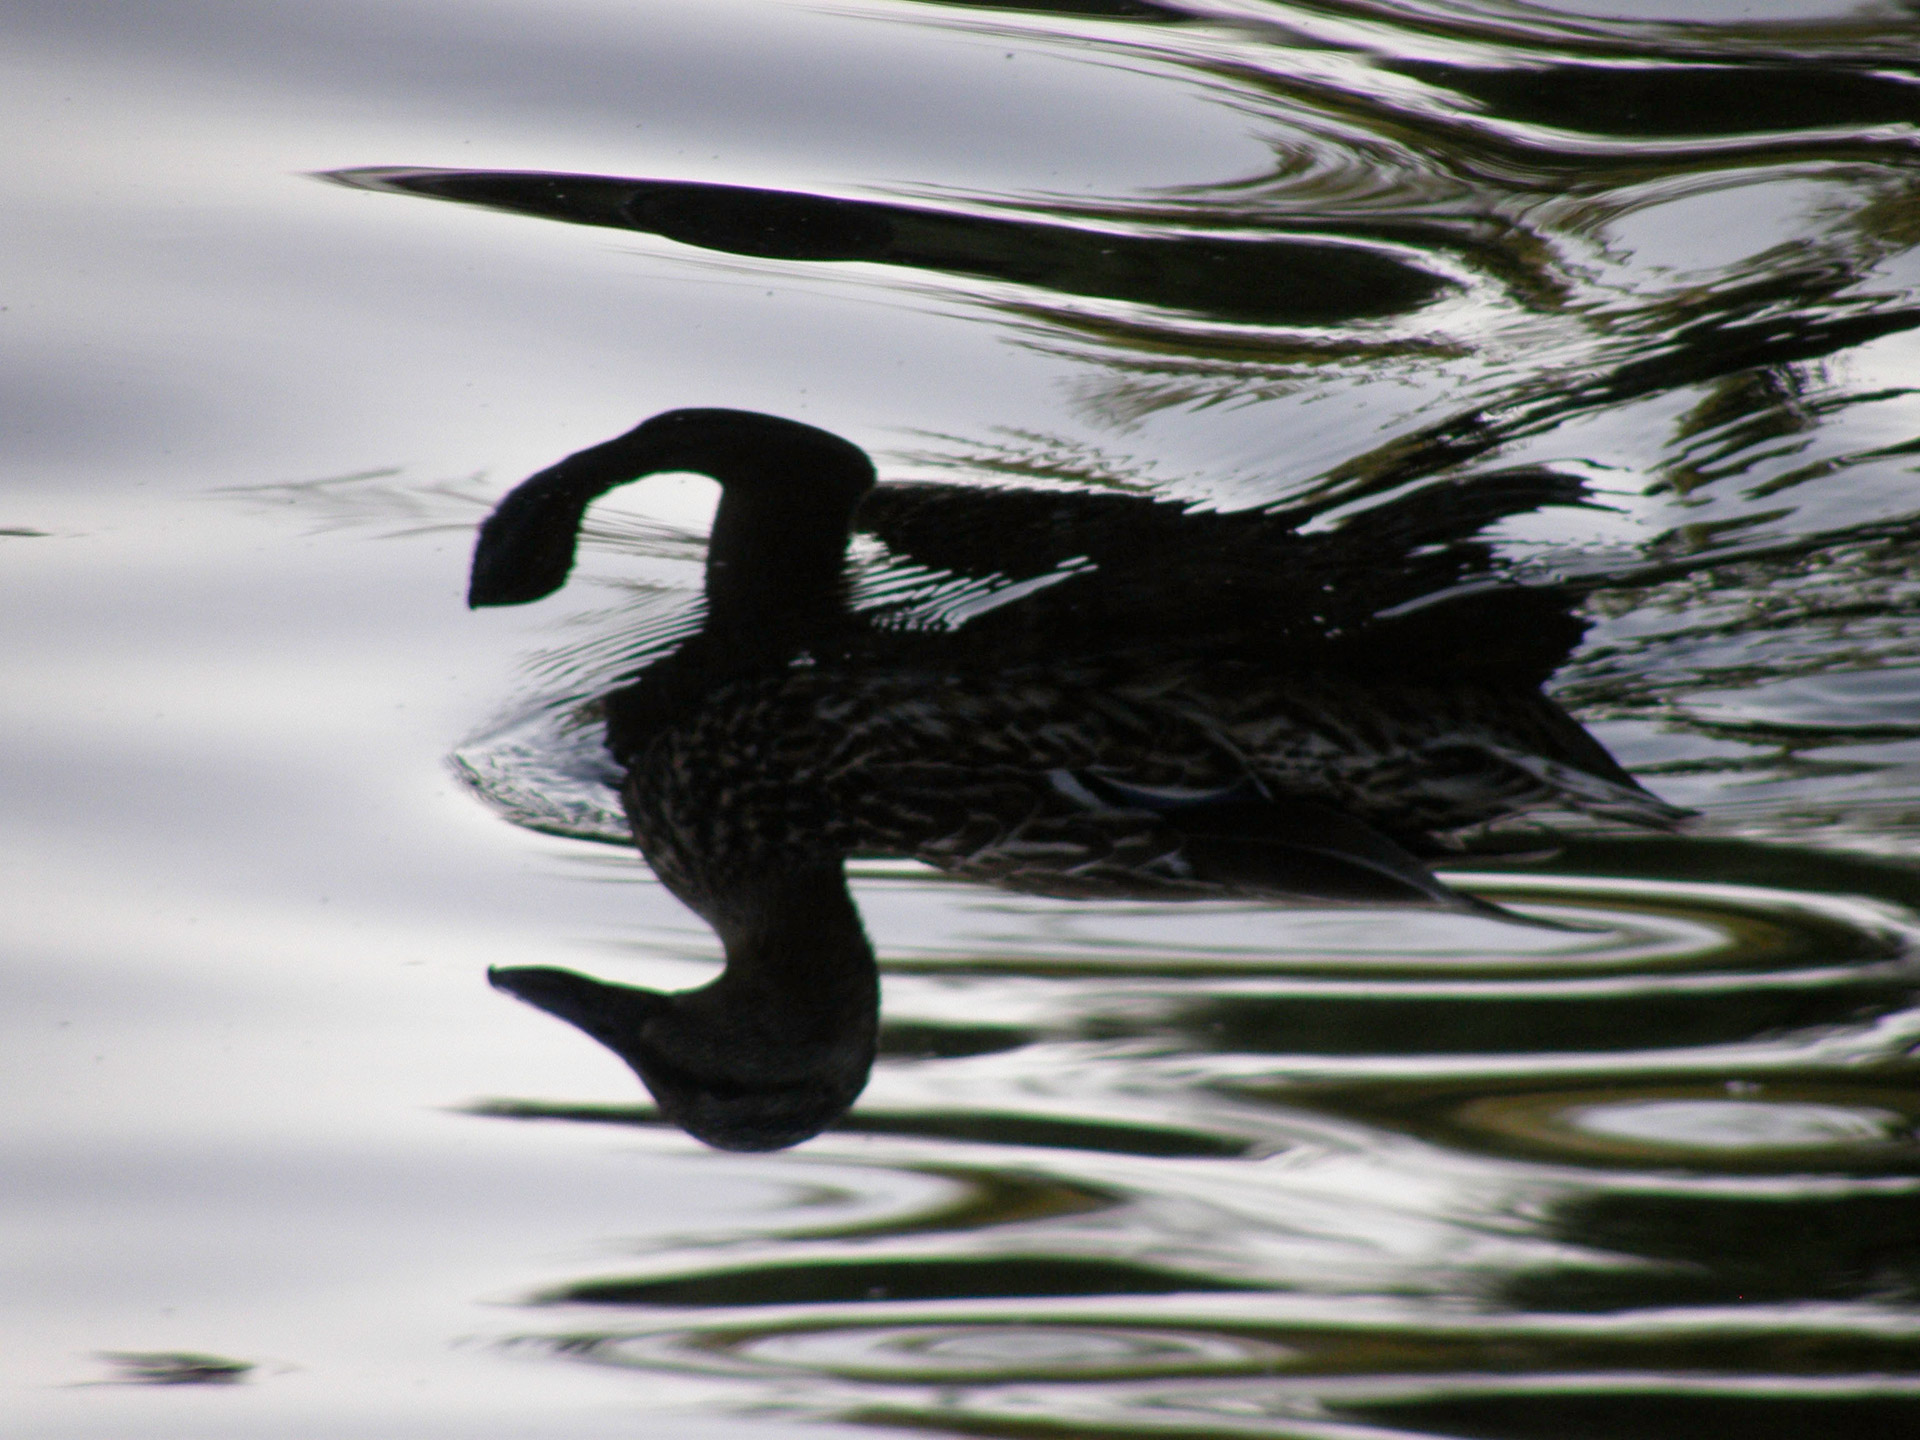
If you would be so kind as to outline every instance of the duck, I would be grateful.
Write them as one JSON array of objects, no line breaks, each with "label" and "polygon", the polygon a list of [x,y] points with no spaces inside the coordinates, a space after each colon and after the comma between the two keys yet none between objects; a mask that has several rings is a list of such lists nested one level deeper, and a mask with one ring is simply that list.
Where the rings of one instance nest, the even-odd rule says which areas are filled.
[{"label": "duck", "polygon": [[[587,507],[610,490],[660,472],[694,472],[719,482],[699,628],[600,698],[633,841],[661,883],[714,930],[726,957],[720,978],[696,990],[666,995],[541,966],[492,970],[493,985],[576,1026],[627,1061],[670,1121],[718,1149],[766,1150],[800,1143],[844,1115],[864,1086],[878,1046],[878,965],[844,877],[849,856],[906,856],[963,879],[1061,898],[1262,899],[1280,903],[1394,905],[1512,919],[1437,879],[1428,862],[1505,820],[1539,810],[1669,829],[1686,815],[1647,792],[1540,687],[1584,633],[1567,593],[1506,582],[1479,532],[1503,516],[1580,500],[1576,479],[1527,469],[1409,494],[1333,527],[1306,531],[1304,511],[1211,512],[1139,494],[1002,489],[879,480],[866,451],[831,432],[790,419],[732,409],[676,409],[568,457],[513,488],[479,528],[467,597],[474,608],[535,603],[565,586]],[[958,609],[855,595],[847,555],[857,533],[981,603]]]}]

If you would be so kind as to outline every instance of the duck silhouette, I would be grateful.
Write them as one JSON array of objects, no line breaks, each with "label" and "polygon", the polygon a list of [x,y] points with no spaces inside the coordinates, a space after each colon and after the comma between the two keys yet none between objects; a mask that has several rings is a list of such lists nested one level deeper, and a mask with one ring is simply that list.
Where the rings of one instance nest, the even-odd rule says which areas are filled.
[{"label": "duck silhouette", "polygon": [[[672,1122],[720,1149],[777,1149],[817,1134],[856,1099],[875,1057],[879,1004],[876,961],[843,877],[849,855],[907,856],[968,879],[1059,897],[1264,898],[1280,902],[1410,905],[1497,916],[1505,912],[1446,887],[1423,862],[1500,822],[1537,810],[1669,828],[1684,814],[1641,789],[1540,687],[1584,633],[1567,592],[1504,583],[1479,532],[1500,518],[1582,498],[1578,480],[1525,469],[1417,491],[1330,528],[1303,533],[1304,511],[1205,512],[1141,495],[877,483],[868,455],[828,431],[751,411],[669,411],[529,478],[480,527],[468,598],[475,607],[535,602],[564,585],[587,506],[610,489],[661,471],[704,473],[722,488],[709,543],[701,628],[601,700],[634,840],[661,882],[713,928],[726,950],[722,977],[698,990],[666,995],[541,967],[491,971],[493,984],[579,1027],[627,1060]],[[948,577],[968,606],[854,601],[845,558],[856,530],[876,539],[900,562]]]}]

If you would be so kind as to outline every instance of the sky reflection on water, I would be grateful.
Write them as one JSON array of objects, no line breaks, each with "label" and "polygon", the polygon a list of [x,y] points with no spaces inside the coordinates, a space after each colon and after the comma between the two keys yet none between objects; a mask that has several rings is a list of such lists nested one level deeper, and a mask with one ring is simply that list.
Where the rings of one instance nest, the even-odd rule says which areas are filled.
[{"label": "sky reflection on water", "polygon": [[[35,1436],[973,1434],[1515,1435],[1895,1434],[1915,1428],[1917,1256],[1911,845],[1920,799],[1915,708],[1916,208],[1911,7],[1753,4],[1722,25],[1673,5],[1147,5],[437,4],[30,3],[2,20],[7,188],[5,584],[13,635],[4,727],[7,1265],[20,1323],[1,1360],[12,1415]],[[1235,508],[1312,498],[1337,519],[1420,487],[1528,463],[1579,475],[1608,511],[1551,510],[1498,532],[1515,576],[1591,583],[1594,627],[1555,692],[1660,794],[1709,812],[1694,839],[1578,842],[1547,867],[1470,879],[1504,901],[1602,921],[1591,937],[1443,919],[1213,907],[1072,907],[967,889],[895,864],[855,879],[886,974],[877,1077],[845,1127],[778,1159],[718,1157],[657,1125],[617,1062],[485,990],[487,963],[576,965],[672,988],[712,974],[713,940],[620,851],[516,828],[475,803],[443,759],[502,711],[603,679],[682,613],[705,519],[697,490],[647,491],[604,525],[570,616],[464,612],[467,528],[512,481],[640,416],[682,403],[757,408],[829,425],[919,478],[1129,487]],[[789,259],[315,183],[313,173],[378,165],[699,182],[1084,232],[1358,246],[1443,277],[1432,297],[1341,326],[1214,306],[1202,288],[1051,286],[1028,272]],[[609,829],[604,777],[537,723],[474,749],[584,835]],[[127,1383],[192,1354],[254,1366],[236,1384]]]}]

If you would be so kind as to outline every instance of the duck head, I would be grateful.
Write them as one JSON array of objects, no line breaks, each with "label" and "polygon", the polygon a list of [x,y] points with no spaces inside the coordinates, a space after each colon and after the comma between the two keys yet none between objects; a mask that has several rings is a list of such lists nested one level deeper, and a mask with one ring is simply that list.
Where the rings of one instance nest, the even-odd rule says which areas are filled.
[{"label": "duck head", "polygon": [[468,603],[473,608],[529,603],[561,588],[573,565],[578,532],[591,501],[617,487],[658,472],[707,474],[723,488],[709,547],[707,590],[710,617],[750,613],[764,596],[790,609],[837,599],[852,512],[876,480],[871,460],[856,445],[821,429],[769,415],[725,409],[681,409],[657,415],[619,437],[584,450],[525,480],[504,498],[480,528],[472,565]]},{"label": "duck head", "polygon": [[749,887],[735,896],[715,925],[727,947],[727,967],[718,979],[699,989],[671,994],[599,981],[564,969],[533,967],[489,970],[493,986],[568,1022],[621,1056],[652,1094],[665,1118],[708,1145],[730,1151],[770,1151],[794,1145],[819,1133],[848,1110],[865,1086],[877,1049],[879,989],[873,954],[836,865],[795,879]]}]

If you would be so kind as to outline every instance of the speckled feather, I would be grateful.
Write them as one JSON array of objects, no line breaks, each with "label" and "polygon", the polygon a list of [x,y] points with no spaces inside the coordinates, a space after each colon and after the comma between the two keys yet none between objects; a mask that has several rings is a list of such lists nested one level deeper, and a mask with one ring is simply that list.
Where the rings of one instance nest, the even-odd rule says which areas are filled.
[{"label": "speckled feather", "polygon": [[1447,834],[1541,808],[1665,826],[1680,814],[1637,787],[1572,720],[1537,692],[1458,686],[1383,687],[1327,675],[1281,675],[1244,662],[1171,661],[1140,670],[1116,662],[986,673],[890,669],[852,672],[804,664],[723,684],[636,750],[624,794],[639,845],[664,882],[697,910],[743,875],[835,854],[905,855],[967,877],[1049,894],[1209,894],[1221,888],[1196,879],[1184,859],[1179,814],[1230,798],[1310,800],[1343,811],[1414,851],[1441,849]]}]

